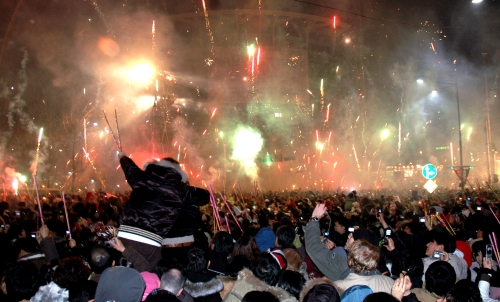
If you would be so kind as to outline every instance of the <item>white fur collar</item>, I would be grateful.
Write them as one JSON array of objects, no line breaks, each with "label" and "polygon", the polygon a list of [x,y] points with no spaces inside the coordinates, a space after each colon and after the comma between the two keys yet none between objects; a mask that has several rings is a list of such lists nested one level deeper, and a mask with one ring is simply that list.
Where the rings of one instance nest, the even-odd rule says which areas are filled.
[{"label": "white fur collar", "polygon": [[144,165],[143,170],[145,170],[151,164],[157,165],[162,167],[171,168],[173,169],[181,175],[182,181],[182,182],[187,183],[188,181],[188,176],[186,172],[182,170],[180,166],[169,161],[163,160],[161,160],[159,161],[148,162]]}]

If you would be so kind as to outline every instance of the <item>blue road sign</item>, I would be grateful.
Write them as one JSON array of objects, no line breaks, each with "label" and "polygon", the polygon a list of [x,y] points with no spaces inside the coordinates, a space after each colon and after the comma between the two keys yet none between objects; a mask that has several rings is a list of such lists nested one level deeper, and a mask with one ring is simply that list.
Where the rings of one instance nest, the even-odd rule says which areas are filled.
[{"label": "blue road sign", "polygon": [[422,174],[424,178],[429,179],[434,179],[437,175],[437,168],[431,164],[426,164],[422,169]]}]

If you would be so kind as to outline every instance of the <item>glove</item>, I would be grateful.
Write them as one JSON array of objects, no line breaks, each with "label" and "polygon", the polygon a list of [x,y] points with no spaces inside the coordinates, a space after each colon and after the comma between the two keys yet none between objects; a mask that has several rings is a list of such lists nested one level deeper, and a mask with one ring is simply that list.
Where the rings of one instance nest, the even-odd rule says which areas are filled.
[{"label": "glove", "polygon": [[120,160],[121,158],[126,156],[126,154],[122,151],[117,151],[117,155]]}]

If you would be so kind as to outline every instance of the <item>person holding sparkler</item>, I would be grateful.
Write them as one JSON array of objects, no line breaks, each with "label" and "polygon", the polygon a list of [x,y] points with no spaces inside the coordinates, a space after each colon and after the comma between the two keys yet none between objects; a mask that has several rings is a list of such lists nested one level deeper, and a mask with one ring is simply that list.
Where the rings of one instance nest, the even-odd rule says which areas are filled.
[{"label": "person holding sparkler", "polygon": [[188,185],[188,176],[181,168],[179,163],[171,158],[165,158],[161,160],[146,164],[143,171],[128,157],[122,151],[118,151],[118,157],[128,183],[132,188],[132,193],[122,213],[118,235],[125,248],[132,247],[146,258],[152,268],[161,258],[161,246],[170,247],[182,247],[191,245],[194,240],[193,235],[196,228],[196,214],[201,215],[198,207],[207,204],[209,200],[209,191]]}]

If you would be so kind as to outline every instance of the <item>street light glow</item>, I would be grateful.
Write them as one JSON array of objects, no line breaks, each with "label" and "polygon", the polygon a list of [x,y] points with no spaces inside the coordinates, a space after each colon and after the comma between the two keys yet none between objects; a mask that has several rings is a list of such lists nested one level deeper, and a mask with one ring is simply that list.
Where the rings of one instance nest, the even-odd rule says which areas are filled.
[{"label": "street light glow", "polygon": [[423,84],[424,83],[423,79],[417,79],[417,83],[419,84]]},{"label": "street light glow", "polygon": [[476,4],[479,3],[480,3],[484,0],[472,0],[472,3]]}]

